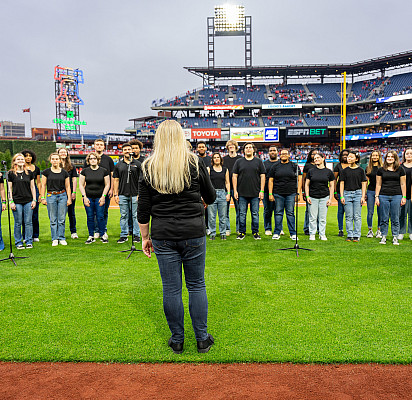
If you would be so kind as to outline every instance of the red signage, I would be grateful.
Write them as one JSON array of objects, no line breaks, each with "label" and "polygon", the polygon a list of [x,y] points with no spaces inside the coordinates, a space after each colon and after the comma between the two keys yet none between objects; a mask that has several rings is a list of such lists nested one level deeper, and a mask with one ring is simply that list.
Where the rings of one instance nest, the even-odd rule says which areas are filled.
[{"label": "red signage", "polygon": [[221,129],[219,128],[212,128],[206,129],[208,128],[205,128],[201,129],[191,129],[191,138],[194,139],[221,139]]},{"label": "red signage", "polygon": [[243,110],[245,106],[241,105],[204,105],[204,110]]}]

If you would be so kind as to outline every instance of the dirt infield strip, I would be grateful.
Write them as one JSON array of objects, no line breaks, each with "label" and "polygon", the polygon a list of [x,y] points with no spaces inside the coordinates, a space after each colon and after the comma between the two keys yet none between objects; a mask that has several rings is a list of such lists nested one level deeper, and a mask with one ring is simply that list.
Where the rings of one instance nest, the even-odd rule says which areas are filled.
[{"label": "dirt infield strip", "polygon": [[304,365],[282,364],[124,364],[63,363],[4,363],[0,364],[0,399],[189,399],[369,399],[412,399],[412,366],[364,364],[360,365]]}]

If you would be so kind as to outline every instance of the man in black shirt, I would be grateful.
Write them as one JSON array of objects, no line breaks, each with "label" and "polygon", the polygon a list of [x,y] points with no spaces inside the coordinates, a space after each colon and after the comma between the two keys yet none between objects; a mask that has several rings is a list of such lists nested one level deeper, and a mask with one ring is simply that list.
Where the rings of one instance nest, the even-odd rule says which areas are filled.
[{"label": "man in black shirt", "polygon": [[238,201],[234,197],[232,178],[233,168],[235,163],[241,156],[237,154],[238,147],[238,143],[234,140],[229,140],[226,144],[226,149],[228,150],[229,154],[223,157],[223,165],[229,170],[230,190],[230,199],[227,203],[226,236],[229,236],[231,232],[230,223],[230,201],[233,200],[236,216],[236,232],[239,233],[239,212]]},{"label": "man in black shirt", "polygon": [[250,208],[252,217],[252,233],[255,240],[261,239],[259,235],[259,204],[261,199],[262,201],[264,196],[265,176],[265,168],[262,161],[258,158],[254,156],[256,149],[253,143],[246,142],[243,149],[245,156],[236,161],[233,170],[233,180],[234,196],[239,202],[239,233],[236,239],[243,240],[246,232],[246,216],[248,204],[250,204]]},{"label": "man in black shirt", "polygon": [[[197,151],[199,159],[203,162],[206,167],[210,168],[211,166],[211,157],[206,154],[207,149],[207,145],[204,141],[200,141],[198,142],[197,143]],[[205,212],[205,220],[207,231],[206,231],[208,236],[209,235],[210,231],[208,227],[208,212]]]},{"label": "man in black shirt", "polygon": [[146,159],[140,154],[143,149],[143,143],[137,139],[133,139],[129,141],[129,143],[132,148],[132,154],[131,155],[133,158],[141,163]]},{"label": "man in black shirt", "polygon": [[264,206],[264,223],[265,235],[272,235],[272,217],[274,213],[275,207],[274,202],[269,201],[268,182],[269,176],[269,172],[273,165],[278,162],[278,151],[276,145],[271,145],[269,148],[269,159],[264,162],[265,169],[266,173],[266,176],[263,202]]},{"label": "man in black shirt", "polygon": [[127,242],[128,238],[129,227],[128,223],[130,214],[132,215],[132,220],[133,242],[140,242],[140,232],[137,217],[137,206],[138,182],[140,175],[140,162],[131,158],[132,146],[128,143],[122,145],[123,159],[116,164],[113,174],[113,190],[115,202],[119,204],[120,212],[120,229],[121,227],[120,239],[116,242],[121,243]]}]

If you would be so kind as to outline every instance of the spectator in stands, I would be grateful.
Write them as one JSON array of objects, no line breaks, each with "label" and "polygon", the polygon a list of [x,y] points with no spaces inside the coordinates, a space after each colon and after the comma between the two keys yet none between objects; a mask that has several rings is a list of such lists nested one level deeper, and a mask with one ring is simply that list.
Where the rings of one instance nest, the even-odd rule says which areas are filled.
[{"label": "spectator in stands", "polygon": [[96,152],[92,152],[87,155],[86,160],[89,167],[84,168],[81,172],[79,180],[79,189],[82,195],[87,217],[87,224],[89,236],[85,243],[88,244],[95,242],[96,235],[94,235],[95,229],[95,221],[97,221],[99,231],[98,233],[102,243],[108,243],[108,238],[104,236],[105,231],[105,227],[104,215],[106,198],[110,187],[110,174],[108,170],[99,165],[101,159],[99,154]]},{"label": "spectator in stands", "polygon": [[223,159],[223,163],[225,167],[229,169],[230,191],[230,198],[227,203],[226,236],[229,236],[231,232],[230,219],[230,201],[233,200],[234,205],[235,209],[236,219],[236,232],[239,233],[239,211],[238,200],[234,196],[232,176],[233,172],[233,168],[235,163],[241,156],[237,154],[238,148],[239,148],[238,143],[234,140],[230,140],[226,142],[226,147],[228,154]]},{"label": "spectator in stands", "polygon": [[401,207],[400,218],[400,233],[398,237],[399,240],[403,240],[406,231],[408,231],[410,240],[412,240],[412,213],[411,192],[412,178],[411,180],[412,170],[412,147],[409,147],[404,150],[402,160],[402,166],[405,171],[406,177],[406,203]]},{"label": "spectator in stands", "polygon": [[[319,153],[317,149],[311,149],[308,154],[307,159],[305,165],[303,169],[302,186],[302,193],[305,193],[305,182],[307,174],[308,173],[310,169],[318,167],[315,164],[314,160],[314,156]],[[303,194],[304,199],[306,203],[305,216],[304,223],[304,227],[303,227],[305,235],[309,235],[309,205],[307,200],[305,196],[305,194]]]},{"label": "spectator in stands", "polygon": [[263,163],[259,158],[255,157],[256,149],[255,145],[250,142],[245,142],[243,149],[245,157],[237,160],[233,168],[233,180],[234,196],[239,202],[239,233],[237,237],[238,240],[243,240],[246,233],[246,216],[249,203],[252,219],[251,227],[253,236],[255,240],[260,240],[259,229],[259,202],[264,198],[265,175],[265,169]]},{"label": "spectator in stands", "polygon": [[310,169],[306,175],[305,188],[306,198],[309,205],[309,212],[310,216],[309,221],[309,240],[315,240],[316,231],[319,230],[319,238],[324,241],[327,241],[326,232],[326,224],[327,210],[334,198],[334,182],[335,178],[333,173],[325,164],[325,156],[321,153],[317,152],[313,159],[315,167]]},{"label": "spectator in stands", "polygon": [[338,229],[339,231],[338,236],[343,238],[343,219],[345,210],[343,205],[340,200],[340,196],[338,193],[340,189],[340,176],[343,170],[349,166],[347,162],[348,150],[345,149],[340,152],[339,157],[339,163],[335,166],[334,170],[335,180],[335,198],[338,202],[338,211],[337,215],[338,223]]},{"label": "spectator in stands", "polygon": [[[368,165],[365,170],[369,183],[367,190],[367,219],[368,229],[367,238],[373,238],[374,236],[372,225],[373,225],[373,218],[375,203],[376,176],[378,169],[382,167],[382,157],[381,152],[377,150],[372,152],[370,156]],[[381,230],[381,211],[380,207],[377,207],[378,222],[376,235],[377,239],[382,237]]]},{"label": "spectator in stands", "polygon": [[365,204],[366,196],[367,179],[365,172],[358,164],[360,160],[360,157],[358,153],[354,151],[349,151],[347,157],[348,167],[344,169],[340,175],[340,199],[342,204],[345,208],[346,220],[347,241],[359,242],[361,235],[361,219],[362,205]]},{"label": "spectator in stands", "polygon": [[[70,181],[69,174],[61,166],[61,159],[58,153],[54,152],[48,157],[52,166],[42,172],[41,185],[41,201],[43,205],[47,205],[48,213],[50,221],[51,234],[52,242],[52,246],[57,246],[58,244],[66,246],[67,244],[65,237],[65,223],[67,208],[72,202],[71,195]],[[46,188],[47,190],[47,199],[46,196]]]},{"label": "spectator in stands", "polygon": [[227,203],[230,199],[230,192],[229,171],[223,164],[223,159],[219,152],[215,152],[212,156],[211,166],[208,170],[212,184],[216,191],[216,201],[207,207],[210,236],[210,240],[215,240],[216,234],[216,216],[219,215],[219,232],[222,240],[226,240],[226,229],[227,207]]},{"label": "spectator in stands", "polygon": [[296,197],[302,184],[299,178],[299,185],[297,178],[301,173],[298,165],[290,161],[290,154],[288,149],[282,149],[280,153],[280,162],[274,165],[269,172],[269,180],[268,184],[269,196],[269,200],[275,202],[275,230],[272,239],[278,240],[280,237],[281,229],[283,222],[283,214],[286,212],[287,223],[291,240],[296,240],[297,234],[295,224],[295,218],[294,209]]},{"label": "spectator in stands", "polygon": [[[41,181],[41,175],[39,167],[35,165],[37,158],[35,153],[30,150],[26,149],[21,152],[25,158],[26,168],[33,173],[35,187],[36,193],[36,207],[33,209],[32,216],[33,242],[39,242],[39,219],[38,214],[40,197]],[[24,214],[23,217],[22,227],[23,231],[23,236],[25,235],[25,231]]]},{"label": "spectator in stands", "polygon": [[382,236],[380,244],[386,244],[386,240],[389,228],[389,220],[390,218],[394,245],[399,245],[398,238],[400,225],[399,220],[401,206],[406,205],[406,176],[404,168],[400,164],[397,152],[392,150],[387,153],[382,167],[378,169],[376,180],[375,205],[381,206],[381,222]]},{"label": "spectator in stands", "polygon": [[[34,181],[34,173],[25,166],[25,158],[22,153],[18,153],[13,156],[11,164],[11,168],[8,174],[9,186],[9,196],[10,208],[12,209],[14,218],[14,236],[15,244],[17,249],[24,249],[22,232],[23,216],[25,225],[24,240],[28,249],[33,247],[32,211],[36,207],[37,199]],[[2,200],[4,197],[4,184],[3,186]]]},{"label": "spectator in stands", "polygon": [[279,162],[278,155],[278,151],[276,145],[271,145],[269,148],[269,159],[264,162],[265,170],[265,185],[263,202],[264,208],[264,225],[265,235],[271,236],[273,234],[272,229],[272,218],[274,214],[275,207],[275,203],[269,200],[269,192],[268,188],[269,174],[272,166]]},{"label": "spectator in stands", "polygon": [[57,151],[61,159],[61,165],[63,169],[67,171],[69,175],[71,191],[72,203],[68,207],[69,225],[72,239],[77,239],[78,237],[77,233],[75,212],[76,194],[78,173],[75,167],[71,161],[70,156],[65,148],[61,148]]}]

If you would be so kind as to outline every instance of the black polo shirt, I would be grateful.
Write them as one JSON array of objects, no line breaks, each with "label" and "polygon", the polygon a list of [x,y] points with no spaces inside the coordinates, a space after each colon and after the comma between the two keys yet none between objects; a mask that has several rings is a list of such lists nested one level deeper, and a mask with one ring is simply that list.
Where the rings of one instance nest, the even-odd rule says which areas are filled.
[{"label": "black polo shirt", "polygon": [[119,178],[118,194],[126,196],[138,196],[138,183],[140,176],[141,167],[141,163],[135,159],[129,164],[122,159],[115,165],[113,174],[113,178]]}]

